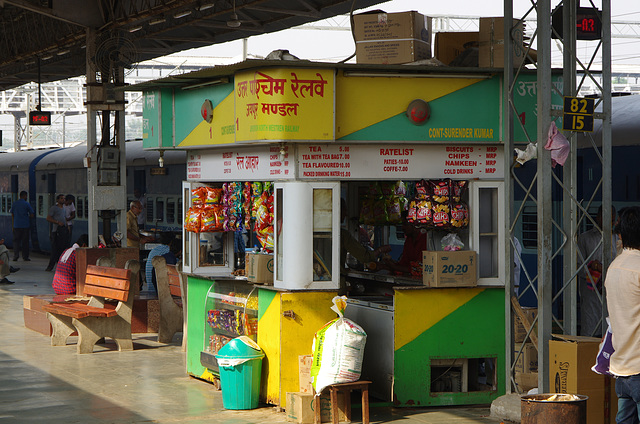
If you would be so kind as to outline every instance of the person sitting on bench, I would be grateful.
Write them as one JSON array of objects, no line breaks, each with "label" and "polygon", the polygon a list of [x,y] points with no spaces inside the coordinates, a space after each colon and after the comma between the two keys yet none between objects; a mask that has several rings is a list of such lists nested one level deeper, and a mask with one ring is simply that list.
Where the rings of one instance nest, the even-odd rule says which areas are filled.
[{"label": "person sitting on bench", "polygon": [[80,247],[87,247],[88,243],[88,234],[82,234],[74,245],[63,252],[58,262],[52,284],[54,291],[57,295],[72,295],[76,293],[76,249]]}]

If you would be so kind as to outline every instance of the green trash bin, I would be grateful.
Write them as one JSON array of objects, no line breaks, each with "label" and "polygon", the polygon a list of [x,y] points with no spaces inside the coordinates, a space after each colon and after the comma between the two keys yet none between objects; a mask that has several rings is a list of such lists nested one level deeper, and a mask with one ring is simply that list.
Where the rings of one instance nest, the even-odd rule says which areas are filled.
[{"label": "green trash bin", "polygon": [[234,410],[253,409],[258,407],[260,389],[262,362],[264,354],[259,346],[247,336],[240,336],[230,341],[222,347],[216,356],[219,368],[223,404],[224,408]]}]

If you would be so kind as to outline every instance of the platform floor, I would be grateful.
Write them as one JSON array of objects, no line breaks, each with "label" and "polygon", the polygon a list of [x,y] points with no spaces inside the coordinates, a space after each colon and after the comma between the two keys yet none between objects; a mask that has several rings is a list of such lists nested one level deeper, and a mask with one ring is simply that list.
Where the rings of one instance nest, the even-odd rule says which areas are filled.
[{"label": "platform floor", "polygon": [[[23,295],[52,294],[51,282],[54,272],[46,272],[48,257],[32,254],[30,262],[18,261],[11,264],[21,269],[8,277],[16,284],[0,286],[0,423],[95,423],[201,423],[234,424],[287,423],[286,414],[269,405],[248,411],[225,410],[222,405],[222,395],[210,384],[188,376],[185,370],[185,356],[180,347],[180,336],[176,336],[170,345],[155,343],[156,334],[134,334],[134,352],[117,352],[115,344],[110,341],[96,349],[93,354],[77,355],[75,344],[53,348],[47,336],[25,328],[23,320]],[[412,408],[371,407],[371,423],[401,422],[405,424],[439,423],[444,424],[483,423],[500,423],[500,420],[489,418],[489,405],[481,407]],[[353,422],[360,422],[360,410],[353,409]]]}]

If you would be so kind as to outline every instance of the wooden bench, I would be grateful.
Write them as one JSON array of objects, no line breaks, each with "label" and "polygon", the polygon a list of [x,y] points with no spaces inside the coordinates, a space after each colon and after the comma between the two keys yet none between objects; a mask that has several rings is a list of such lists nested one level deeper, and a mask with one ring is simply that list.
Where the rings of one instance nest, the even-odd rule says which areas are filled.
[{"label": "wooden bench", "polygon": [[[88,265],[86,269],[86,276],[84,286],[84,296],[91,296],[87,304],[77,303],[52,303],[43,307],[52,326],[51,346],[65,346],[68,338],[75,330],[79,336],[77,347],[77,353],[92,353],[96,342],[105,337],[109,337],[115,340],[119,351],[133,350],[131,327],[132,309],[134,298],[134,290],[137,283],[139,267],[139,260],[129,260],[125,265],[125,269]],[[107,302],[107,298],[118,302],[116,304]]]},{"label": "wooden bench", "polygon": [[160,256],[154,256],[152,262],[156,276],[160,314],[160,317],[157,342],[162,343],[171,343],[176,332],[183,332],[183,339],[185,339],[184,324],[183,290],[182,289],[180,275],[175,265],[167,265],[164,257]]}]

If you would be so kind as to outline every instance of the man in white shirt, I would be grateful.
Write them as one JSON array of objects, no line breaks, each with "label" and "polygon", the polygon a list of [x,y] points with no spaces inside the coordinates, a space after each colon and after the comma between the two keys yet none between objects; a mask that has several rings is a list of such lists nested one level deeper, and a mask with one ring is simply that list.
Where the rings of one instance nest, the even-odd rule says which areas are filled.
[{"label": "man in white shirt", "polygon": [[72,194],[65,195],[65,202],[63,207],[64,211],[69,234],[70,240],[72,236],[73,225],[75,217],[76,217],[75,198]]},{"label": "man in white shirt", "polygon": [[612,343],[615,351],[610,358],[610,372],[616,376],[615,390],[618,398],[618,412],[616,416],[616,423],[640,423],[640,239],[640,207],[629,207],[620,216],[620,233],[624,249],[621,254],[616,257],[607,270],[606,274],[605,285],[610,322],[613,336]]}]

